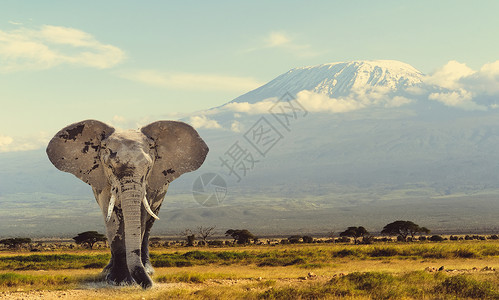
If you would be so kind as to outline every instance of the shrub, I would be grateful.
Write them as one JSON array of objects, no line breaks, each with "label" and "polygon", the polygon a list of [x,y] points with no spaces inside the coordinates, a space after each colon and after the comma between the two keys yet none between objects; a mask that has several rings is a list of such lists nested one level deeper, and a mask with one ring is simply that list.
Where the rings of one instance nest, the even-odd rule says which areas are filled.
[{"label": "shrub", "polygon": [[288,238],[289,243],[294,244],[299,243],[301,242],[301,238],[303,237],[296,235],[292,236]]},{"label": "shrub", "polygon": [[303,236],[302,239],[304,243],[313,243],[314,241],[314,239],[310,236]]},{"label": "shrub", "polygon": [[442,236],[438,235],[434,235],[432,236],[431,236],[429,240],[431,241],[438,242],[444,241],[444,238]]},{"label": "shrub", "polygon": [[292,257],[269,257],[267,258],[266,258],[257,265],[260,266],[281,266],[300,265],[306,263],[304,259],[300,257],[296,258]]},{"label": "shrub", "polygon": [[454,252],[454,253],[456,257],[465,258],[474,258],[478,256],[477,253],[471,250],[467,249],[459,249],[455,251]]},{"label": "shrub", "polygon": [[0,240],[0,244],[2,244],[10,248],[18,248],[22,246],[24,244],[30,245],[32,242],[31,238],[8,238],[10,239],[6,239]]},{"label": "shrub", "polygon": [[486,299],[490,298],[496,299],[499,297],[499,293],[495,291],[492,285],[488,282],[481,282],[467,276],[463,275],[459,275],[447,278],[440,284],[436,288],[436,292],[443,292],[449,294],[453,294],[457,297],[464,297],[482,299]]},{"label": "shrub", "polygon": [[351,243],[351,239],[348,237],[344,236],[335,240],[336,243]]},{"label": "shrub", "polygon": [[395,256],[399,254],[397,250],[398,249],[396,249],[392,247],[376,247],[367,254],[372,257],[386,257]]},{"label": "shrub", "polygon": [[333,253],[333,256],[336,257],[344,257],[353,256],[357,256],[359,255],[358,251],[356,251],[349,249],[343,249]]}]

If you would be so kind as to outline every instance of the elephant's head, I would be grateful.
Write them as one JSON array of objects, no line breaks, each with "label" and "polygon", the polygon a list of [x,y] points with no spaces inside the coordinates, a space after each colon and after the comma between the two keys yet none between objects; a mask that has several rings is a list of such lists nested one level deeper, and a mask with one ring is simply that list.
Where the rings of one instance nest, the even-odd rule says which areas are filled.
[{"label": "elephant's head", "polygon": [[170,182],[184,173],[196,170],[203,163],[208,151],[208,147],[193,128],[185,123],[172,121],[157,121],[138,130],[117,131],[112,127],[95,120],[86,120],[65,127],[54,136],[47,147],[47,153],[50,160],[59,170],[71,173],[91,186],[105,218],[108,238],[111,244],[112,258],[107,268],[108,280],[118,284],[136,282],[144,288],[150,287],[153,283],[147,273],[152,270],[149,261],[147,242],[150,230]]}]

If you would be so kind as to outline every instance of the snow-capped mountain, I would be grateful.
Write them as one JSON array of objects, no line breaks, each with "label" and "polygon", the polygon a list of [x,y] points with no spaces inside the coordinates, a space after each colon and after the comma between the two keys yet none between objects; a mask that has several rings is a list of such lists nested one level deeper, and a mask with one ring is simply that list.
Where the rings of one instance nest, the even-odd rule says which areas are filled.
[{"label": "snow-capped mountain", "polygon": [[375,60],[373,61],[356,61],[331,63],[314,66],[303,67],[292,69],[260,87],[236,98],[232,102],[243,102],[254,103],[272,97],[279,97],[287,93],[294,95],[301,91],[305,90],[335,98],[349,95],[353,91],[370,89],[371,88],[381,88],[388,92],[399,92],[410,87],[416,86],[422,83],[423,74],[415,68],[408,64],[402,62],[391,60]]}]

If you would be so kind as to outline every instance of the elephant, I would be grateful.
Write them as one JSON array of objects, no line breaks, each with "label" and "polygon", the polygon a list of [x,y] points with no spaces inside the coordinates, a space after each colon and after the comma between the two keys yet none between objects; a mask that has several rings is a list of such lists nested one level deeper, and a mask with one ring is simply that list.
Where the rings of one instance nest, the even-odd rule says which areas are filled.
[{"label": "elephant", "polygon": [[111,250],[111,260],[103,271],[108,283],[119,285],[139,284],[144,289],[151,287],[153,283],[150,277],[153,273],[148,247],[149,233],[158,213],[170,183],[184,173],[196,170],[203,164],[209,149],[196,130],[186,123],[175,121],[158,121],[136,130],[117,130],[102,122],[95,120],[85,120],[67,126],[61,130],[52,138],[47,147],[46,152],[51,163],[58,169],[72,174],[91,186],[95,197],[103,213],[107,236]]}]

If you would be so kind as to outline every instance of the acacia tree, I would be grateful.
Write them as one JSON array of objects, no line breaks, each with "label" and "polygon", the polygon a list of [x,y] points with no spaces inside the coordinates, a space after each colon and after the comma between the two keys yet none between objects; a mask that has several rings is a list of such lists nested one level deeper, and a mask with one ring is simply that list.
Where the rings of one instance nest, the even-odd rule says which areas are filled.
[{"label": "acacia tree", "polygon": [[2,244],[8,247],[9,248],[18,248],[22,246],[24,244],[28,244],[28,245],[32,242],[31,238],[10,238],[6,239],[0,240],[0,244]]},{"label": "acacia tree", "polygon": [[209,244],[208,243],[207,239],[212,236],[213,236],[215,232],[214,231],[216,227],[217,226],[205,227],[201,226],[197,228],[198,230],[198,232],[205,245]]},{"label": "acacia tree", "polygon": [[340,233],[340,237],[351,237],[354,239],[354,243],[357,244],[358,243],[357,239],[361,237],[363,237],[369,234],[369,232],[362,226],[358,226],[360,227],[349,227],[344,231]]},{"label": "acacia tree", "polygon": [[412,239],[416,233],[423,233],[427,234],[431,231],[425,227],[421,227],[411,221],[403,221],[399,220],[386,225],[381,232],[381,234],[392,235],[396,235],[400,237],[403,241],[407,241],[407,236],[411,235]]},{"label": "acacia tree", "polygon": [[230,229],[226,231],[225,235],[227,236],[231,236],[237,244],[248,244],[252,239],[256,239],[256,238],[252,233],[245,229],[241,230],[236,230]]},{"label": "acacia tree", "polygon": [[179,234],[183,236],[186,238],[187,244],[186,246],[194,246],[195,238],[196,240],[196,236],[190,229],[186,229]]},{"label": "acacia tree", "polygon": [[92,249],[95,243],[100,242],[104,242],[108,239],[104,236],[106,235],[101,234],[96,231],[85,231],[87,232],[80,233],[75,237],[72,238],[74,239],[76,244],[80,244],[87,245],[88,248]]}]

